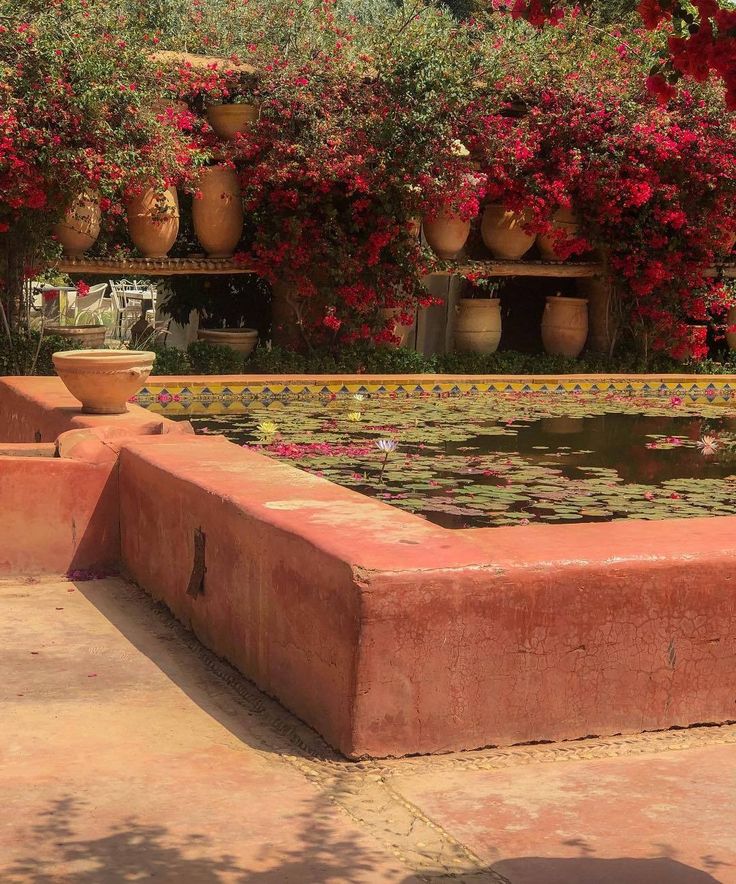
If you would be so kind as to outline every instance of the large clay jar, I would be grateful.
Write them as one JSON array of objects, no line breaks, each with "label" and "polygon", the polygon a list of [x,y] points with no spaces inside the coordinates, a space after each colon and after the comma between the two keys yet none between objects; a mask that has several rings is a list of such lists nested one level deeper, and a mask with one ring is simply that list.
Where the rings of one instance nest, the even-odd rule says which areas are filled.
[{"label": "large clay jar", "polygon": [[585,345],[588,332],[588,299],[551,296],[546,299],[545,309],[541,327],[543,344],[547,353],[553,355],[559,355],[573,358],[579,356]]},{"label": "large clay jar", "polygon": [[94,244],[100,232],[101,218],[101,212],[98,193],[84,192],[76,196],[68,207],[62,220],[54,225],[53,231],[56,238],[62,245],[64,255],[68,257],[79,258]]},{"label": "large clay jar", "polygon": [[725,232],[720,240],[718,248],[718,254],[725,257],[730,257],[736,244],[736,232]]},{"label": "large clay jar", "polygon": [[141,387],[151,372],[156,353],[145,351],[91,349],[87,350],[58,352],[53,354],[52,359],[57,373],[71,394],[81,402],[83,413],[102,414],[121,414],[127,412],[127,402]]},{"label": "large clay jar", "polygon": [[[559,237],[562,232],[566,239],[574,239],[579,233],[579,221],[573,211],[569,209],[559,209],[552,218],[552,227]],[[539,234],[537,238],[537,245],[543,260],[558,261],[564,260],[557,251],[557,237],[551,234]]]},{"label": "large clay jar", "polygon": [[194,199],[192,205],[192,214],[194,227],[197,238],[209,257],[218,258],[230,257],[239,242],[243,227],[243,211],[239,181],[235,171],[223,164],[203,169],[198,186],[201,196]]},{"label": "large clay jar", "polygon": [[103,348],[107,330],[104,325],[96,324],[85,324],[87,325],[67,326],[58,326],[46,325],[44,330],[46,335],[60,337],[75,341],[84,349],[88,349]]},{"label": "large clay jar", "polygon": [[416,324],[416,317],[413,323],[408,326],[401,324],[397,321],[399,316],[408,312],[402,308],[381,308],[380,314],[387,324],[393,320],[393,325],[392,330],[394,337],[398,338],[398,341],[388,342],[388,346],[401,347],[406,347],[411,333],[414,329]]},{"label": "large clay jar", "polygon": [[499,299],[461,299],[456,306],[456,319],[454,329],[454,342],[456,351],[484,354],[491,354],[497,351],[500,342],[502,330],[502,324]]},{"label": "large clay jar", "polygon": [[198,340],[211,344],[228,347],[246,356],[250,355],[255,348],[258,338],[258,333],[255,329],[230,327],[222,329],[199,329],[197,333]]},{"label": "large clay jar", "polygon": [[149,188],[139,195],[128,200],[126,204],[129,234],[134,244],[146,258],[162,258],[166,256],[176,240],[179,228],[179,208],[177,192],[174,187],[162,192]]},{"label": "large clay jar", "polygon": [[256,105],[248,104],[221,104],[219,105],[210,105],[207,109],[207,119],[215,133],[223,140],[233,140],[237,134],[245,132],[258,119],[258,109]]},{"label": "large clay jar", "polygon": [[446,259],[455,258],[463,248],[468,238],[470,230],[470,221],[464,221],[459,215],[448,212],[442,211],[434,218],[424,218],[422,225],[425,239],[434,252],[441,258]]},{"label": "large clay jar", "polygon": [[488,205],[484,212],[481,225],[481,234],[484,244],[496,258],[507,260],[517,260],[523,257],[534,244],[537,235],[525,233],[523,225],[529,221],[529,213],[525,212],[521,213],[509,210],[500,205]]},{"label": "large clay jar", "polygon": [[727,328],[733,329],[733,331],[727,331],[726,336],[727,344],[731,350],[736,350],[736,307],[731,307],[728,312],[727,317]]}]

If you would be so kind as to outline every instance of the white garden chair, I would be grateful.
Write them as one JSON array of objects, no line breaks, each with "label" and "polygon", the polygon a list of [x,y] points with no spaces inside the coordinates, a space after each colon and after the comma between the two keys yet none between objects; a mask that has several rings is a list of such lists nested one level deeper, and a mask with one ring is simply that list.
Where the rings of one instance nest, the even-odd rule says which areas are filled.
[{"label": "white garden chair", "polygon": [[104,324],[105,312],[105,297],[108,287],[108,283],[101,283],[91,287],[86,295],[77,294],[75,309],[77,322],[87,324]]},{"label": "white garden chair", "polygon": [[150,300],[153,306],[146,314],[147,319],[152,313],[151,324],[155,321],[155,311],[156,293],[155,286],[135,280],[120,279],[116,281],[110,280],[113,319],[112,324],[113,336],[122,342],[130,337],[130,328],[140,319],[144,301]]}]

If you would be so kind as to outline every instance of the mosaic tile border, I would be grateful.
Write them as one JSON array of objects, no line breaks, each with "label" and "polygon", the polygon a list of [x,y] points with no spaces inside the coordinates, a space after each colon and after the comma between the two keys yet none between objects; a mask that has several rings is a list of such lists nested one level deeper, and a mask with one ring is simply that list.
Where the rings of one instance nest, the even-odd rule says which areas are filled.
[{"label": "mosaic tile border", "polygon": [[360,377],[330,378],[321,379],[273,376],[269,378],[217,377],[192,379],[159,377],[151,378],[132,400],[142,407],[161,413],[203,413],[215,410],[236,413],[244,411],[254,401],[272,402],[277,400],[310,399],[330,400],[358,394],[374,397],[400,398],[455,397],[488,393],[529,393],[557,394],[594,393],[678,398],[691,402],[702,400],[711,404],[730,404],[736,400],[736,376],[684,376],[596,377],[582,378],[574,376],[554,378],[501,376],[450,379],[431,376]]}]

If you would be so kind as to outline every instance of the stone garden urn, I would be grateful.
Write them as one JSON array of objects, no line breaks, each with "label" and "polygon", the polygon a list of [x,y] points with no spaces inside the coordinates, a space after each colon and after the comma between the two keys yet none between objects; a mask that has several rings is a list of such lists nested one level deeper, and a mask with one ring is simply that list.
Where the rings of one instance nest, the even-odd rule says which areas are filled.
[{"label": "stone garden urn", "polygon": [[155,357],[154,352],[144,351],[92,349],[87,350],[56,352],[52,358],[56,372],[71,394],[82,403],[82,412],[93,414],[122,414],[127,412],[127,401],[139,390],[150,374]]}]

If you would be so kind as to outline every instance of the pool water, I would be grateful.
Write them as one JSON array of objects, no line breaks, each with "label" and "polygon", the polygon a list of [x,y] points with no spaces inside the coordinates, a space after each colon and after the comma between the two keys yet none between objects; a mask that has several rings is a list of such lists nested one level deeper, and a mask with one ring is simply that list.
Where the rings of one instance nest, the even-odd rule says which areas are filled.
[{"label": "pool water", "polygon": [[689,405],[678,399],[646,399],[622,395],[479,394],[452,398],[431,397],[396,399],[363,397],[257,402],[244,414],[212,414],[188,416],[198,433],[222,433],[234,441],[451,528],[547,523],[601,522],[617,519],[657,519],[736,514],[736,410],[704,404]]}]

